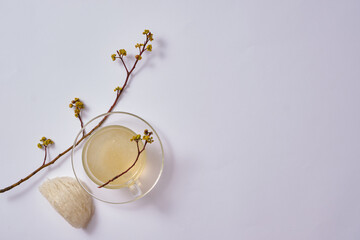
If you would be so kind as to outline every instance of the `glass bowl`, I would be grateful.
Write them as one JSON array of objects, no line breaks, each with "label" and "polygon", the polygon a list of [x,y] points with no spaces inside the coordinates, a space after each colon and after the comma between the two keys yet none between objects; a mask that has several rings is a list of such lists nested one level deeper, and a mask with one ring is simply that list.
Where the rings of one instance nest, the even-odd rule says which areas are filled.
[{"label": "glass bowl", "polygon": [[[71,161],[74,174],[81,187],[93,197],[104,202],[116,204],[122,204],[134,201],[143,197],[153,189],[162,174],[164,161],[164,150],[160,139],[154,128],[146,121],[140,117],[134,114],[126,112],[112,112],[102,114],[92,119],[80,130],[75,139],[71,153]],[[98,187],[105,182],[98,179],[94,175],[89,167],[90,157],[96,162],[98,158],[97,155],[102,155],[98,152],[106,152],[105,147],[100,147],[100,150],[93,147],[92,151],[88,150],[92,144],[95,145],[96,141],[103,141],[101,140],[93,140],[100,137],[103,132],[113,130],[118,128],[127,129],[127,131],[133,133],[132,135],[139,134],[143,135],[145,129],[153,133],[153,142],[147,145],[144,152],[140,154],[139,160],[130,171],[121,177],[129,177],[124,183],[117,185],[110,185],[100,188]],[[130,142],[130,137],[128,142],[118,146],[121,147],[131,143],[136,147],[136,142]],[[119,174],[127,170],[132,164],[127,165]],[[131,173],[135,168],[140,169],[138,173]],[[98,169],[103,165],[94,165],[93,169]],[[104,139],[109,139],[109,135],[105,135]],[[136,159],[132,160],[128,162],[134,163]],[[110,175],[109,180],[115,176]],[[116,131],[110,134],[117,134]]]}]

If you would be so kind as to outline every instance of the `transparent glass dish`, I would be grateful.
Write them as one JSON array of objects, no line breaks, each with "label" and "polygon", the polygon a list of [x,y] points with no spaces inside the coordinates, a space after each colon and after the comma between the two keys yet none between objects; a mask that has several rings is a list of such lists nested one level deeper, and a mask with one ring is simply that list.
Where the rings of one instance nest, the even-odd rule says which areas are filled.
[{"label": "transparent glass dish", "polygon": [[[102,114],[94,118],[84,125],[77,135],[75,139],[71,153],[71,161],[74,174],[81,187],[93,197],[104,202],[115,204],[122,204],[134,201],[143,197],[153,189],[161,176],[163,170],[164,158],[164,150],[160,139],[156,131],[150,124],[140,117],[134,114],[126,112],[113,112]],[[142,164],[140,174],[133,174],[126,183],[115,187],[110,185],[100,188],[99,187],[103,182],[98,180],[90,171],[85,158],[89,153],[87,149],[93,138],[91,138],[105,129],[117,126],[120,128],[125,128],[134,133],[143,135],[145,128],[153,132],[154,142],[146,146],[145,150],[142,154],[145,159],[142,163],[138,162],[135,164]],[[93,130],[100,122],[101,126]],[[83,131],[85,131],[85,137],[83,137]],[[135,142],[130,142],[133,144],[137,145]],[[110,179],[115,176],[109,176]],[[122,170],[127,170],[127,167]],[[77,142],[82,139],[80,143]],[[97,154],[96,151],[92,153]]]}]

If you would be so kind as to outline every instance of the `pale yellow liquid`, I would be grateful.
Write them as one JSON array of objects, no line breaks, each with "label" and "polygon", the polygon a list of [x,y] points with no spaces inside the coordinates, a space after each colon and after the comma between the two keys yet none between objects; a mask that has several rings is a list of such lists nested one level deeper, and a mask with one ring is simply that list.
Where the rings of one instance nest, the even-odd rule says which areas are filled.
[{"label": "pale yellow liquid", "polygon": [[[83,164],[85,170],[88,175],[96,184],[101,185],[116,176],[127,170],[135,161],[138,153],[136,142],[129,140],[136,134],[131,130],[125,127],[116,125],[104,127],[94,133],[87,141],[84,146],[82,154]],[[105,186],[107,188],[119,188],[128,186],[135,182],[139,177],[144,168],[146,160],[146,151],[143,151],[134,167],[133,167],[126,173],[114,181]],[[143,146],[141,141],[139,141],[139,146],[141,150]]]}]

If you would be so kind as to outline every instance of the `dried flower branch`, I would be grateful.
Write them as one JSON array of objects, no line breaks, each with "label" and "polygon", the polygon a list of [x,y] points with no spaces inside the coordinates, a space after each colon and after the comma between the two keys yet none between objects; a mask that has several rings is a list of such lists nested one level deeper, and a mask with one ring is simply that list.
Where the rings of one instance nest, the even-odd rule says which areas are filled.
[{"label": "dried flower branch", "polygon": [[[70,108],[74,108],[75,117],[79,119],[81,126],[82,129],[83,127],[83,123],[81,115],[81,110],[84,109],[84,105],[82,101],[81,102],[79,98],[75,98],[74,101],[73,99],[69,105]],[[85,130],[83,130],[83,137],[85,134]]]},{"label": "dried flower branch", "polygon": [[[147,45],[149,41],[153,41],[153,34],[149,30],[145,30],[142,35],[145,35],[145,40],[142,47],[140,47],[139,57],[135,57],[135,61],[133,65],[129,70],[125,63],[123,59],[126,55],[126,51],[124,49],[120,49],[116,54],[111,55],[112,60],[114,61],[118,58],[120,59],[127,73],[125,81],[122,87],[115,88],[116,92],[116,96],[114,101],[107,112],[112,112],[128,83],[129,79],[135,68],[142,55],[146,50],[151,51],[147,49]],[[31,173],[24,178],[21,179],[15,183],[5,188],[0,189],[0,193],[6,192],[26,181],[43,169],[55,163],[59,159],[71,150],[73,146],[72,145],[59,154],[51,161],[42,165],[36,169]],[[105,116],[96,126],[76,142],[75,147],[79,144],[88,136],[93,133],[96,129],[100,127],[107,118],[109,116]],[[149,48],[152,49],[152,47]]]},{"label": "dried flower branch", "polygon": [[[144,130],[144,135],[142,138],[140,134],[134,136],[129,140],[131,141],[135,141],[137,145],[137,149],[138,151],[137,156],[134,162],[129,168],[124,171],[106,182],[98,187],[99,188],[101,188],[105,186],[114,181],[126,173],[134,167],[138,160],[142,152],[145,150],[147,143],[151,144],[154,141],[152,136],[153,132],[149,132],[146,128],[146,130]],[[144,140],[144,143],[142,149],[140,149],[139,145],[139,141],[141,141]]]},{"label": "dried flower branch", "polygon": [[55,143],[50,139],[45,138],[47,137],[43,137],[40,139],[40,143],[37,144],[37,147],[41,149],[45,148],[44,149],[44,156],[45,154],[42,166],[45,165],[46,160],[47,156],[47,148],[51,145]]}]

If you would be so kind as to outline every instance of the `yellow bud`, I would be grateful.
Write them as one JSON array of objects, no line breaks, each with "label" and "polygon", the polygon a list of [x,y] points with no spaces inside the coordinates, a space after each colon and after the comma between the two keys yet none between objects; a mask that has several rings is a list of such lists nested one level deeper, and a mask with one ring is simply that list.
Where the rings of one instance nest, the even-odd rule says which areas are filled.
[{"label": "yellow bud", "polygon": [[78,108],[83,108],[84,106],[84,105],[81,101],[77,101],[79,102],[76,102],[75,106]]},{"label": "yellow bud", "polygon": [[37,146],[38,148],[42,149],[43,145],[42,147],[42,144],[38,143]]},{"label": "yellow bud", "polygon": [[151,41],[155,40],[153,38],[153,34],[149,34],[149,36],[148,36],[150,41]]},{"label": "yellow bud", "polygon": [[137,55],[134,57],[138,60],[141,60],[142,58],[142,56],[138,55]]},{"label": "yellow bud", "polygon": [[118,86],[118,87],[115,88],[114,91],[121,91],[122,89],[122,88]]},{"label": "yellow bud", "polygon": [[145,35],[149,33],[149,30],[145,29],[143,33],[143,35]]},{"label": "yellow bud", "polygon": [[121,55],[126,56],[127,54],[127,53],[125,49],[120,49],[119,52]]},{"label": "yellow bud", "polygon": [[145,48],[149,51],[152,51],[152,45],[150,44]]},{"label": "yellow bud", "polygon": [[69,104],[69,108],[72,108],[74,106],[71,104]]},{"label": "yellow bud", "polygon": [[111,58],[114,62],[116,59],[116,54],[112,54],[111,57]]}]

